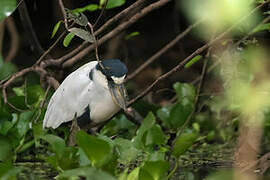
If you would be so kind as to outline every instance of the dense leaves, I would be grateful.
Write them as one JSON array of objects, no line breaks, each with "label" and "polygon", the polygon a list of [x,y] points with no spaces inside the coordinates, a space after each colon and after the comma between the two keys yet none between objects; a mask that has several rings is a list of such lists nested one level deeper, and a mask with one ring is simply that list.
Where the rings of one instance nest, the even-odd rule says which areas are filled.
[{"label": "dense leaves", "polygon": [[[150,111],[145,117],[140,126],[137,126],[128,120],[123,114],[119,114],[101,129],[100,134],[96,136],[90,135],[83,131],[79,131],[76,136],[77,147],[67,147],[66,142],[69,132],[66,128],[60,128],[55,135],[42,129],[42,116],[37,122],[33,122],[37,117],[36,113],[40,106],[45,94],[39,84],[26,84],[20,87],[13,87],[14,95],[11,97],[17,100],[11,102],[17,106],[26,109],[25,112],[17,112],[3,104],[0,109],[1,110],[0,133],[0,144],[2,148],[0,150],[0,160],[8,163],[15,160],[21,154],[29,153],[33,148],[46,150],[46,154],[43,153],[38,156],[51,165],[58,173],[57,179],[81,177],[88,179],[94,177],[108,179],[115,179],[116,176],[123,180],[144,179],[148,179],[159,180],[166,179],[170,172],[171,163],[166,159],[166,153],[170,153],[178,159],[196,142],[199,137],[198,133],[202,124],[195,123],[192,129],[176,136],[170,149],[168,145],[171,134],[168,132],[176,132],[183,125],[194,106],[195,91],[193,86],[183,83],[177,83],[173,85],[177,94],[178,100],[174,105],[162,107],[159,109],[151,104],[148,108],[157,112],[156,114]],[[11,165],[9,165],[11,172],[21,172],[17,169]],[[161,121],[161,124],[158,123],[158,117]],[[165,126],[169,131],[164,131]],[[108,137],[117,137],[112,139]],[[143,106],[147,107],[147,103]]]},{"label": "dense leaves", "polygon": [[[226,156],[227,145],[234,141],[239,128],[239,121],[245,117],[245,125],[249,123],[250,117],[256,119],[255,126],[258,121],[262,122],[265,138],[263,139],[262,150],[270,150],[269,144],[270,116],[268,95],[270,84],[266,81],[269,76],[269,70],[264,68],[269,67],[267,53],[254,48],[254,51],[242,50],[238,52],[231,50],[223,54],[221,61],[227,63],[219,69],[223,83],[224,93],[220,95],[214,95],[196,94],[195,86],[190,83],[175,82],[170,87],[171,92],[176,96],[170,100],[167,99],[154,105],[151,101],[140,100],[131,106],[144,118],[139,126],[128,120],[124,113],[119,113],[100,129],[92,134],[81,130],[75,135],[76,145],[71,147],[67,145],[70,133],[68,122],[57,129],[43,129],[42,124],[47,103],[52,91],[45,98],[45,93],[40,84],[40,77],[35,78],[32,74],[17,79],[8,88],[7,98],[10,105],[5,104],[2,95],[0,95],[0,179],[24,179],[22,174],[27,176],[25,179],[43,179],[33,172],[37,167],[30,169],[29,178],[26,170],[28,166],[23,163],[41,164],[48,166],[43,169],[47,179],[62,179],[147,180],[156,180],[179,179],[195,180],[203,178],[207,180],[233,179],[233,171],[217,171],[212,167],[221,162],[215,147],[221,147],[221,154]],[[209,39],[209,35],[216,34],[228,26],[251,10],[244,0],[237,2],[218,1],[208,0],[204,7],[199,3],[191,4],[197,0],[192,0],[189,9],[187,5],[185,11],[193,13],[194,9],[199,9],[207,16],[213,17],[214,25],[202,24],[214,28],[214,32],[208,29],[197,34],[205,39]],[[92,44],[95,40],[89,30],[89,21],[85,14],[94,11],[99,12],[105,9],[104,15],[114,14],[112,9],[120,7],[125,4],[126,0],[100,0],[72,10],[66,9],[68,26],[68,32],[63,41],[63,46],[68,47],[75,36]],[[0,55],[0,82],[4,82],[13,73],[17,71],[17,67],[12,63],[4,61]],[[0,21],[11,14],[16,7],[16,0],[2,0],[0,8]],[[199,64],[199,60],[204,58],[202,54],[194,57],[182,66],[187,71]],[[269,31],[269,23],[262,23],[249,32],[251,34]],[[126,41],[140,34],[136,29],[126,33],[122,32]],[[57,22],[52,31],[51,38],[55,37],[63,21]],[[208,11],[209,6],[212,10],[211,2],[215,4],[216,9],[221,12],[221,16],[214,16],[215,11]],[[237,29],[244,32],[254,21],[250,21]],[[209,163],[210,167],[202,172],[195,167]],[[212,161],[208,162],[205,151],[211,155]],[[191,19],[196,18],[198,14],[189,14]],[[257,0],[256,3],[263,3],[263,0]],[[225,45],[229,42],[221,42]],[[98,22],[96,28],[100,27]],[[144,36],[145,31],[141,31]],[[200,97],[198,102],[196,97]],[[71,23],[75,25],[70,27]]]}]

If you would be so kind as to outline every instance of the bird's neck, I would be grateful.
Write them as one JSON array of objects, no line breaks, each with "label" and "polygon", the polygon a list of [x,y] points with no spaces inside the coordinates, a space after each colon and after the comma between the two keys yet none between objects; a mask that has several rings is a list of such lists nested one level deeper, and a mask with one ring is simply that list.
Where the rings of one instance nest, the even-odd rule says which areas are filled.
[{"label": "bird's neck", "polygon": [[104,77],[106,76],[102,74],[102,72],[96,69],[91,70],[93,71],[92,73],[93,81],[96,85],[102,87],[106,89],[108,89],[108,82],[106,77]]}]

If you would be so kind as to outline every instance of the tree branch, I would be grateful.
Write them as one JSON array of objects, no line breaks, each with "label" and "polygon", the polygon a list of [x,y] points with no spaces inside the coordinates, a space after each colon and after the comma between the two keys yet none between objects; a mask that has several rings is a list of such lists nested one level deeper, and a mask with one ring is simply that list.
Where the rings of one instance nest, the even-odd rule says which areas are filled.
[{"label": "tree branch", "polygon": [[197,22],[189,26],[186,30],[182,32],[178,35],[171,41],[159,50],[153,55],[148,59],[141,65],[132,73],[126,78],[126,81],[128,81],[133,78],[139,73],[142,71],[148,66],[152,63],[162,55],[170,49],[179,41],[185,36],[194,28],[199,24],[202,22],[200,21]]},{"label": "tree branch", "polygon": [[176,66],[173,69],[157,78],[155,81],[142,92],[134,98],[128,102],[127,107],[134,103],[135,102],[139,99],[143,97],[151,91],[157,84],[163,80],[167,79],[170,76],[181,69],[186,63],[194,57],[202,52],[220,40],[228,34],[235,28],[243,21],[259,9],[266,4],[270,2],[269,0],[261,4],[256,7],[248,14],[242,18],[236,23],[222,33],[211,41],[201,47],[196,50],[182,61]]},{"label": "tree branch", "polygon": [[40,44],[36,34],[35,32],[29,16],[27,8],[25,1],[22,1],[21,5],[18,7],[20,15],[21,20],[25,30],[27,32],[28,38],[30,41],[30,45],[33,45],[35,47],[39,54],[43,54],[44,52],[44,50]]},{"label": "tree branch", "polygon": [[[163,6],[172,0],[160,0],[160,1],[150,4],[150,5],[143,9],[131,18],[125,22],[124,22],[108,33],[102,37],[99,41],[99,43],[100,45],[104,43],[118,34],[122,31],[127,28],[141,18],[150,12]],[[63,65],[64,68],[72,65],[85,56],[91,51],[94,49],[94,44],[93,44],[89,46],[81,51],[81,52],[65,62]]]},{"label": "tree branch", "polygon": [[[142,3],[147,0],[138,0],[127,8],[122,11],[109,20],[103,25],[95,32],[94,33],[96,37],[115,22],[124,17],[133,9],[136,8],[142,4]],[[50,59],[46,60],[46,62],[44,61],[43,67],[45,68],[49,66],[59,66],[65,61],[78,53],[83,49],[89,44],[86,40],[82,44],[72,51],[68,53],[60,58],[53,60],[55,59]],[[90,48],[89,52],[95,48],[93,47]],[[100,44],[100,41],[99,42]]]}]

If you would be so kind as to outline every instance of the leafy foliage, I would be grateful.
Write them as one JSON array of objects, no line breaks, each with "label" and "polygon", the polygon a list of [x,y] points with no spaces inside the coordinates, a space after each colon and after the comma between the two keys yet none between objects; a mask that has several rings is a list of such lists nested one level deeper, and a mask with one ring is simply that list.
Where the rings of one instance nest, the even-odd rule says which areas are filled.
[{"label": "leafy foliage", "polygon": [[74,38],[75,34],[74,34],[70,32],[71,33],[68,33],[64,39],[63,43],[64,47],[68,47],[72,39]]},{"label": "leafy foliage", "polygon": [[[66,143],[70,132],[66,125],[55,130],[42,129],[42,122],[46,108],[40,106],[46,98],[43,89],[38,81],[32,80],[21,85],[15,83],[8,93],[8,100],[12,106],[6,105],[0,95],[0,179],[16,179],[25,171],[25,166],[20,167],[17,163],[31,161],[48,164],[51,169],[50,178],[63,179],[148,180],[179,179],[198,179],[191,169],[186,168],[183,159],[189,162],[195,152],[199,152],[204,160],[202,147],[210,151],[215,163],[218,158],[215,154],[215,146],[220,143],[222,150],[226,150],[225,143],[234,140],[240,117],[239,112],[244,113],[255,111],[261,113],[264,118],[263,126],[266,136],[265,149],[270,149],[268,144],[270,125],[270,116],[268,102],[265,93],[269,91],[269,85],[253,90],[253,85],[263,81],[253,81],[258,73],[266,79],[267,71],[263,71],[267,64],[254,64],[249,57],[253,56],[259,59],[266,59],[261,52],[241,51],[241,64],[229,64],[220,74],[224,73],[224,87],[228,86],[225,96],[226,102],[219,96],[203,97],[200,111],[194,114],[196,93],[195,88],[192,84],[176,82],[173,86],[176,97],[174,102],[163,106],[158,106],[141,100],[132,105],[144,118],[141,125],[136,125],[128,120],[122,112],[118,114],[95,135],[90,135],[83,131],[79,131],[76,136],[77,146],[69,147]],[[64,47],[68,47],[72,39],[76,36],[91,43],[95,40],[87,29],[88,20],[84,13],[86,11],[98,11],[104,8],[106,0],[100,0],[98,4],[89,4],[83,7],[72,10],[67,10],[67,20],[75,23],[76,27],[71,27],[63,42]],[[225,8],[217,4],[223,15],[217,17],[212,15],[213,10],[208,12],[208,8],[201,8],[200,2],[193,7],[205,10],[205,15],[215,17],[216,27],[212,27],[219,30],[233,23],[233,20],[243,16],[250,8],[242,1],[238,4],[228,4],[229,2],[221,1],[225,6],[233,8]],[[18,69],[12,63],[4,62],[0,55],[0,80],[4,80]],[[3,0],[0,9],[0,20],[9,15],[15,8],[16,0]],[[218,171],[206,177],[207,180],[218,179],[232,179],[232,171]],[[109,0],[105,9],[117,8],[125,4],[126,0]],[[200,60],[203,56],[197,55],[183,66],[188,69]],[[259,25],[253,29],[252,33],[269,30],[269,23]],[[55,26],[52,32],[51,39],[55,36],[62,22],[60,20]],[[126,40],[139,35],[139,31],[126,35]],[[195,163],[192,161],[191,167],[202,162],[196,157]],[[233,14],[239,8],[237,15],[231,19],[226,19]],[[34,175],[30,179],[41,179]],[[181,172],[175,172],[180,165]],[[264,93],[256,93],[263,88]],[[237,73],[231,71],[235,66]],[[263,0],[257,0],[258,3],[263,3]],[[244,3],[243,10],[240,4]],[[218,24],[225,21],[225,24]],[[207,2],[217,2],[211,0]]]},{"label": "leafy foliage", "polygon": [[15,10],[16,6],[16,0],[1,0],[0,13],[0,21],[7,17]]},{"label": "leafy foliage", "polygon": [[8,62],[4,62],[0,53],[0,80],[2,80],[6,78],[17,70],[17,69],[12,63]]}]

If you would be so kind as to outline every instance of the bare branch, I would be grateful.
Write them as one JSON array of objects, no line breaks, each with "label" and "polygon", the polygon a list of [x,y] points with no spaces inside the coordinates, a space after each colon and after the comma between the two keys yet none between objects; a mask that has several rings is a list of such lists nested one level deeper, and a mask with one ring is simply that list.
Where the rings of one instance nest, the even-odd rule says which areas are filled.
[{"label": "bare branch", "polygon": [[211,47],[209,47],[208,50],[207,55],[206,53],[205,59],[202,70],[200,77],[200,81],[198,85],[196,94],[194,102],[194,106],[192,112],[191,112],[186,120],[179,131],[179,135],[181,135],[182,134],[184,129],[190,121],[194,115],[197,109],[197,105],[199,100],[199,96],[203,85],[203,81],[206,74],[207,67],[211,52]]},{"label": "bare branch", "polygon": [[30,44],[34,46],[40,55],[44,53],[44,50],[40,44],[31,22],[25,1],[22,1],[20,6],[18,6],[19,14],[20,12],[20,17],[22,21],[23,26],[24,26],[25,31],[27,31],[28,38],[30,42]]},{"label": "bare branch", "polygon": [[269,3],[270,1],[266,1],[266,2],[259,5],[255,8],[248,14],[242,18],[236,23],[222,33],[211,41],[201,47],[196,50],[182,61],[176,66],[173,69],[157,78],[155,81],[142,92],[137,96],[128,102],[127,106],[129,106],[135,102],[139,99],[143,97],[148,93],[161,81],[166,79],[174,73],[178,71],[190,60],[194,57],[202,52],[224,37],[228,34],[235,28],[243,21],[267,3]]},{"label": "bare branch", "polygon": [[[241,39],[234,44],[234,47],[238,47],[240,43],[244,41],[249,37],[252,35],[253,35],[253,30],[260,26],[261,25],[269,21],[270,20],[270,16],[268,16],[265,18],[258,24],[246,35]],[[212,72],[220,63],[221,62],[217,56],[216,60],[217,58],[216,62],[215,62],[208,68],[207,73]],[[202,76],[198,76],[197,78],[192,81],[192,84],[195,84],[200,81],[201,77]]]},{"label": "bare branch", "polygon": [[115,22],[124,17],[134,9],[138,7],[144,2],[147,0],[137,0],[136,2],[131,5],[130,6],[119,13],[112,18],[110,19],[95,32],[95,35],[98,35]]},{"label": "bare branch", "polygon": [[100,14],[99,15],[96,21],[93,26],[93,28],[97,25],[105,10],[108,2],[108,0],[106,0]]},{"label": "bare branch", "polygon": [[103,70],[105,69],[99,58],[98,53],[98,42],[94,34],[94,30],[92,25],[89,21],[88,24],[89,28],[90,26],[91,33],[93,37],[95,49],[95,53],[96,59],[98,62],[98,63]]},{"label": "bare branch", "polygon": [[59,0],[59,5],[63,15],[64,19],[65,28],[68,30],[67,17],[64,5],[63,4],[62,0]]},{"label": "bare branch", "polygon": [[10,34],[11,41],[10,48],[9,52],[6,58],[4,59],[7,61],[12,61],[12,59],[16,56],[19,46],[19,39],[20,39],[17,31],[15,23],[13,17],[11,17],[11,16],[7,18],[6,21],[5,21],[8,28],[8,30]]},{"label": "bare branch", "polygon": [[[128,20],[124,22],[108,33],[102,37],[99,41],[99,45],[103,44],[104,43],[110,39],[117,35],[122,31],[127,28],[141,18],[150,12],[163,6],[172,0],[160,0],[160,1],[153,3],[143,9]],[[85,56],[91,51],[95,48],[93,44],[84,49],[78,54],[66,61],[63,65],[63,67],[68,67],[72,65],[78,61],[80,59]]]},{"label": "bare branch", "polygon": [[126,82],[127,81],[133,78],[139,73],[145,69],[146,67],[152,63],[162,55],[170,49],[180,40],[185,36],[194,28],[199,24],[200,24],[201,21],[198,21],[190,26],[184,31],[182,32],[178,35],[171,41],[159,50],[153,55],[148,59],[141,65],[132,73],[126,78]]},{"label": "bare branch", "polygon": [[[133,9],[136,8],[142,4],[142,3],[147,0],[138,0],[127,8],[122,11],[109,20],[103,25],[95,32],[94,33],[96,37],[98,35],[110,26],[115,22],[124,17]],[[58,66],[62,64],[65,61],[81,51],[83,49],[89,44],[86,40],[82,44],[72,51],[68,53],[60,58],[55,60],[51,59],[45,61],[43,65],[44,68],[50,66]],[[95,48],[93,46],[92,49],[89,50],[89,52]],[[100,40],[99,43],[100,45]]]}]

